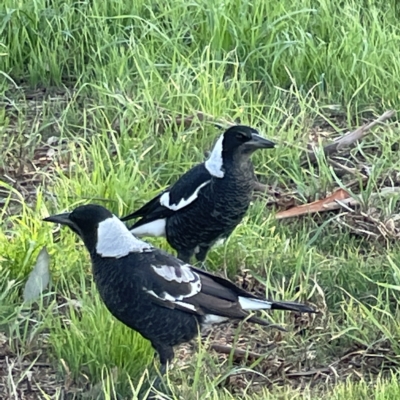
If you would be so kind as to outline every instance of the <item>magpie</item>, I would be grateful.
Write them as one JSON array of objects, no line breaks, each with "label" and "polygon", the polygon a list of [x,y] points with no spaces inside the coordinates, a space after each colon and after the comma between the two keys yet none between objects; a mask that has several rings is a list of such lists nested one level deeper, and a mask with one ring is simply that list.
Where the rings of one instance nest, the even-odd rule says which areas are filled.
[{"label": "magpie", "polygon": [[44,221],[62,224],[69,227],[80,236],[90,254],[94,280],[103,302],[114,317],[149,340],[159,356],[161,364],[160,373],[165,374],[168,363],[174,358],[173,346],[194,339],[200,328],[232,319],[248,321],[268,326],[268,322],[250,312],[260,310],[280,310],[310,313],[316,312],[313,308],[302,303],[262,299],[242,289],[228,280],[192,266],[164,251],[156,248],[132,235],[122,221],[104,207],[93,204],[76,207],[72,212],[49,216]]},{"label": "magpie", "polygon": [[213,245],[228,238],[243,218],[250,204],[255,176],[250,156],[258,149],[273,148],[276,144],[260,136],[258,131],[249,126],[237,125],[229,128],[217,140],[208,159],[204,162],[195,166],[184,174],[172,185],[134,212],[120,219],[124,221],[142,217],[129,228],[136,237],[151,236],[163,236],[177,252],[177,257],[189,264],[194,253],[198,262],[204,264],[208,252]]}]

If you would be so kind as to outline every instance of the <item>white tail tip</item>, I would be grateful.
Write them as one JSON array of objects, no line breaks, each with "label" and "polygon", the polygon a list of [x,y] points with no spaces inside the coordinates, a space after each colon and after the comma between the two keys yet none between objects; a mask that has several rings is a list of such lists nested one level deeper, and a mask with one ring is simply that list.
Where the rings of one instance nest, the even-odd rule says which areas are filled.
[{"label": "white tail tip", "polygon": [[239,295],[239,302],[243,310],[253,311],[267,309],[271,309],[272,305],[272,303],[266,300],[262,300],[243,297]]}]

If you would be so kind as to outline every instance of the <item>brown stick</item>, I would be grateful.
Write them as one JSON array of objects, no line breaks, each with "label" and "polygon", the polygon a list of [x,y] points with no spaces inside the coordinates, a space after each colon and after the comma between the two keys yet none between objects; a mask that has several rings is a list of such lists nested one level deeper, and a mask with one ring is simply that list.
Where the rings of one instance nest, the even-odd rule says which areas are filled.
[{"label": "brown stick", "polygon": [[[345,147],[349,147],[359,140],[366,136],[372,128],[390,118],[395,114],[395,110],[391,110],[385,112],[379,117],[373,121],[362,126],[353,131],[348,133],[336,141],[325,146],[324,146],[322,150],[326,157],[338,151]],[[317,157],[315,151],[311,151],[307,152],[307,159],[303,161],[300,166],[304,167],[307,163],[316,164],[317,162]]]},{"label": "brown stick", "polygon": [[248,351],[241,349],[234,348],[230,346],[218,344],[219,343],[212,343],[210,347],[213,351],[214,350],[219,353],[226,354],[231,354],[231,352],[233,352],[233,356],[235,360],[239,360],[240,361],[244,359],[253,359],[255,360],[263,357],[263,355],[249,351]]},{"label": "brown stick", "polygon": [[321,369],[316,369],[307,371],[289,372],[285,373],[285,376],[290,378],[299,377],[303,377],[307,376],[318,375],[323,373],[327,373],[331,372],[331,369],[329,368],[319,368]]},{"label": "brown stick", "polygon": [[264,193],[268,191],[268,186],[256,180],[255,179],[254,184],[253,191],[259,192],[263,192]]}]

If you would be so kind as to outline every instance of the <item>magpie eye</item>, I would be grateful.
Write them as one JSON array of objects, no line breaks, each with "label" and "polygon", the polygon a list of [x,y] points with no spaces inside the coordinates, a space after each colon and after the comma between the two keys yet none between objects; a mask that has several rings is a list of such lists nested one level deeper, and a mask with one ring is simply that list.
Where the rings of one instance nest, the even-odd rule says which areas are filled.
[{"label": "magpie eye", "polygon": [[245,135],[241,133],[237,133],[236,136],[237,139],[241,140],[245,139]]}]

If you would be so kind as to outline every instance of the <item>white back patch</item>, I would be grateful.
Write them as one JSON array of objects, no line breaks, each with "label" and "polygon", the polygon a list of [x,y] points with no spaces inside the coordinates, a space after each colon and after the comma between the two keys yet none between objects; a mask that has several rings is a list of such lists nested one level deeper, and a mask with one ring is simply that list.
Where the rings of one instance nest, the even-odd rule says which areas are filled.
[{"label": "white back patch", "polygon": [[240,305],[241,306],[243,310],[255,311],[256,310],[271,309],[272,304],[270,301],[266,300],[256,299],[239,296],[238,298]]},{"label": "white back patch", "polygon": [[211,154],[208,159],[205,163],[205,167],[212,176],[219,178],[224,178],[224,172],[222,168],[223,166],[223,159],[222,155],[224,134],[222,134],[217,141],[214,146]]},{"label": "white back patch", "polygon": [[164,193],[160,198],[160,204],[165,207],[171,210],[176,211],[185,207],[194,201],[198,196],[198,192],[205,186],[211,182],[211,180],[207,180],[209,181],[204,182],[196,188],[192,195],[191,195],[186,199],[182,198],[179,202],[178,204],[170,204],[170,195],[169,191]]},{"label": "white back patch", "polygon": [[144,236],[165,237],[166,231],[166,220],[164,219],[159,219],[139,226],[135,228],[130,231],[133,235],[141,237],[142,236]]},{"label": "white back patch", "polygon": [[151,245],[138,239],[130,233],[126,226],[114,214],[114,216],[103,221],[99,225],[97,235],[97,240],[96,251],[100,256],[105,257],[121,258],[132,252],[143,252],[152,249]]}]

